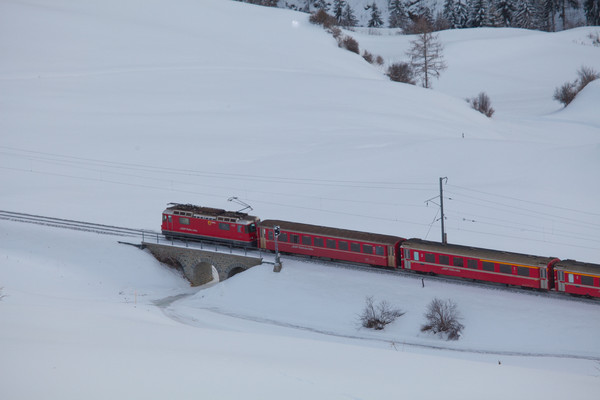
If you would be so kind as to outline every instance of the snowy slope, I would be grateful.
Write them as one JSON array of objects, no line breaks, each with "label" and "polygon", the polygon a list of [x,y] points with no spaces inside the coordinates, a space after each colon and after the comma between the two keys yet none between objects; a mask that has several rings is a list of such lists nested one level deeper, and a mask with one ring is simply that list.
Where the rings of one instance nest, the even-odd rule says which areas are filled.
[{"label": "snowy slope", "polygon": [[[445,188],[448,238],[451,242],[600,262],[600,188],[600,86],[591,83],[566,110],[550,98],[555,87],[572,79],[582,63],[600,69],[600,53],[586,37],[595,27],[550,34],[509,29],[483,29],[440,32],[449,68],[431,90],[390,82],[377,67],[344,50],[323,29],[309,24],[305,14],[220,0],[78,2],[74,0],[0,2],[0,186],[0,209],[157,230],[164,205],[172,201],[233,208],[226,198],[237,196],[253,205],[255,215],[437,240],[439,235],[438,207],[424,203],[438,194],[438,177],[449,177]],[[593,398],[599,387],[598,305],[431,281],[371,274],[288,260],[279,276],[262,266],[200,292],[136,248],[116,244],[116,238],[0,222],[0,286],[5,297],[0,302],[0,398],[256,398],[431,398],[449,392],[448,398],[565,398],[574,387],[578,398]],[[423,309],[433,296],[452,297],[459,303],[467,328],[461,341],[451,344],[419,333]],[[368,294],[395,303],[408,313],[381,335],[357,329],[354,320]],[[387,34],[371,36],[354,31],[360,46],[392,62],[402,60],[411,38]],[[464,98],[486,90],[498,112],[491,120],[470,109]]]},{"label": "snowy slope", "polygon": [[[53,398],[70,399],[143,398],[148,399],[175,398],[257,399],[352,398],[369,399],[396,398],[399,394],[419,400],[442,396],[449,399],[555,398],[572,397],[594,399],[600,386],[597,368],[600,353],[595,334],[599,328],[598,305],[427,280],[423,289],[419,279],[362,272],[286,259],[281,274],[272,273],[270,266],[259,266],[208,289],[192,289],[174,272],[158,264],[149,254],[117,243],[113,237],[7,222],[0,223],[0,278],[5,296],[0,302],[0,397],[10,399]],[[435,295],[455,298],[463,315],[464,337],[457,342],[448,342],[418,332],[425,306]],[[375,333],[358,328],[357,317],[368,294],[386,300],[408,312],[384,331]]]},{"label": "snowy slope", "polygon": [[[0,75],[3,116],[2,201],[6,209],[156,229],[160,210],[171,200],[229,208],[226,198],[237,196],[252,204],[259,217],[288,219],[414,237],[439,238],[437,208],[424,202],[438,194],[438,177],[448,176],[447,226],[449,241],[598,262],[598,182],[600,167],[598,114],[586,111],[595,105],[576,101],[567,111],[550,98],[555,87],[574,78],[578,65],[600,66],[600,52],[585,40],[592,28],[550,34],[509,29],[466,30],[442,32],[449,68],[431,90],[394,83],[357,55],[338,49],[335,41],[320,28],[309,24],[305,14],[219,0],[179,2],[176,8],[161,1],[87,4],[58,0],[51,5],[17,2],[3,3]],[[361,46],[391,62],[403,59],[410,36],[366,36],[354,33]],[[498,114],[490,120],[469,108],[463,98],[487,91]],[[121,210],[123,205],[135,203],[135,212]]]}]

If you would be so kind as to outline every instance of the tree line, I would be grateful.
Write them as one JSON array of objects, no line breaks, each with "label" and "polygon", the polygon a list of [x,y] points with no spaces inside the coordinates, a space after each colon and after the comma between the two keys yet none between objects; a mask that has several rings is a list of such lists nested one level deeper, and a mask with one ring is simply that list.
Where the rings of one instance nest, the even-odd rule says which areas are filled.
[{"label": "tree line", "polygon": [[[415,20],[425,18],[438,30],[480,27],[511,27],[549,31],[555,31],[572,27],[580,21],[570,21],[573,10],[584,15],[586,25],[600,25],[600,0],[443,0],[442,8],[437,8],[428,0],[387,0],[387,22],[383,16],[384,12],[376,0],[364,7],[368,17],[367,27],[385,27],[406,29]],[[284,7],[306,12],[324,10],[335,17],[339,25],[346,27],[352,27],[360,25],[356,13],[364,10],[356,10],[352,5],[352,0],[237,0],[244,2],[274,7]]]}]

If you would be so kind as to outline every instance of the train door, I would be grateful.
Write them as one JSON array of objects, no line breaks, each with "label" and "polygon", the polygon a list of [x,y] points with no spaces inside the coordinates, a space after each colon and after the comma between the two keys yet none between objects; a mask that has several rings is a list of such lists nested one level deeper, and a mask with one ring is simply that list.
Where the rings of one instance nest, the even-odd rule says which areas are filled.
[{"label": "train door", "polygon": [[557,271],[557,278],[556,280],[557,290],[563,292],[565,291],[565,284],[564,280],[565,276],[564,271]]},{"label": "train door", "polygon": [[169,231],[173,231],[173,216],[171,215],[166,215],[166,230]]},{"label": "train door", "polygon": [[259,228],[260,243],[259,247],[263,249],[266,249],[266,228]]},{"label": "train door", "polygon": [[545,266],[539,268],[540,274],[540,287],[541,289],[545,289],[547,290],[549,288],[548,283],[548,271],[547,271]]},{"label": "train door", "polygon": [[387,249],[388,259],[387,263],[389,267],[397,267],[396,262],[394,246],[393,245],[391,246],[387,246]]}]

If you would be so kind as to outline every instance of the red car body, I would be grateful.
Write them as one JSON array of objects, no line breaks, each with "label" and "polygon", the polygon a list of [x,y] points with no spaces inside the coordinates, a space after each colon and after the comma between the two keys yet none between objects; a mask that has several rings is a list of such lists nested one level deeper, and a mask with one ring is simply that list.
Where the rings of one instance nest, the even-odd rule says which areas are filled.
[{"label": "red car body", "polygon": [[163,211],[161,229],[163,234],[168,237],[196,239],[203,239],[226,242],[245,247],[256,247],[257,241],[257,232],[256,225],[260,219],[244,213],[227,211],[220,209],[179,204],[175,204]]},{"label": "red car body", "polygon": [[266,220],[259,223],[259,248],[274,251],[275,247],[274,226],[280,226],[280,232],[278,239],[278,249],[282,252],[306,255],[310,256],[379,266],[396,268],[401,263],[397,257],[401,257],[400,244],[404,239],[400,237],[306,224],[277,220]]}]

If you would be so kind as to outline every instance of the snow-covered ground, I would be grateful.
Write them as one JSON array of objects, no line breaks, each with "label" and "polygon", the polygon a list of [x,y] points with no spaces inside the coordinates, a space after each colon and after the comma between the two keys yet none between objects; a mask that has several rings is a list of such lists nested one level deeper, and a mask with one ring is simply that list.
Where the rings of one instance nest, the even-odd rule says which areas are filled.
[{"label": "snow-covered ground", "polygon": [[[566,110],[551,98],[556,87],[574,79],[581,64],[600,70],[600,51],[587,36],[600,30],[594,27],[551,33],[506,29],[475,29],[440,32],[448,67],[432,90],[390,82],[379,68],[340,48],[324,30],[308,23],[306,14],[221,0],[79,2],[74,0],[0,2],[0,209],[157,230],[165,203],[174,201],[234,209],[226,199],[234,195],[253,205],[255,215],[435,240],[439,238],[438,208],[424,202],[438,195],[438,178],[445,177],[446,226],[450,242],[600,263],[600,83],[590,84]],[[0,399],[54,398],[396,398],[596,398],[600,385],[599,305],[426,279],[424,289],[419,278],[362,272],[285,258],[280,275],[263,265],[212,287],[192,289],[178,274],[159,265],[150,255],[105,236],[0,221],[0,327]],[[456,300],[467,326],[461,340],[449,343],[419,332],[425,307],[434,296]],[[357,328],[356,316],[368,295],[400,306],[407,313],[381,333]],[[352,33],[362,48],[383,56],[387,63],[404,60],[411,38],[383,32],[375,36],[360,30]],[[482,91],[488,93],[497,112],[491,120],[472,110],[464,100]]]}]

